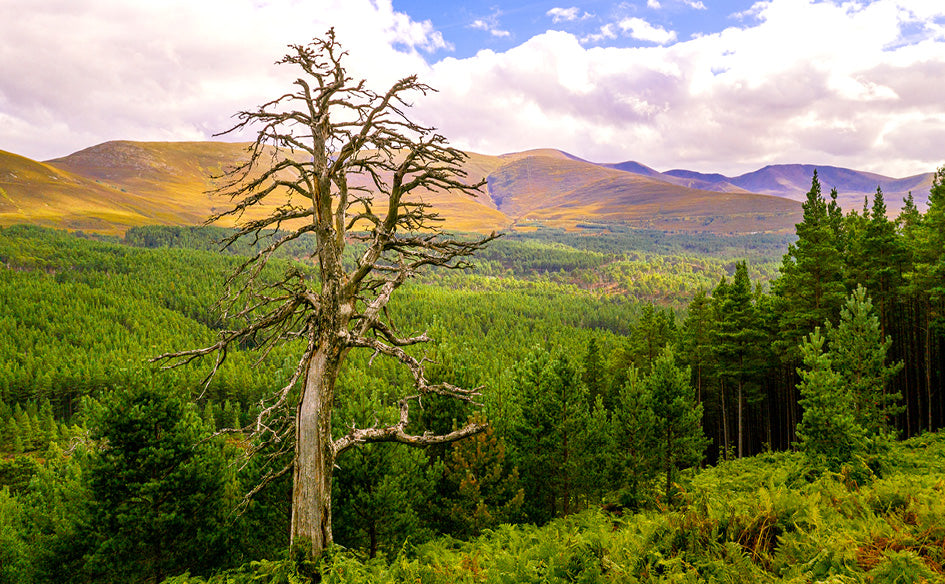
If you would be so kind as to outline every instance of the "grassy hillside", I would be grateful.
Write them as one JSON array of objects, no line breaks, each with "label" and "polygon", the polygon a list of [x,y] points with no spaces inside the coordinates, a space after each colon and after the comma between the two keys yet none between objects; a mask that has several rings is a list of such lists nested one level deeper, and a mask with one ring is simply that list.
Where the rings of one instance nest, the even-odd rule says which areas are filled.
[{"label": "grassy hillside", "polygon": [[[800,218],[800,205],[777,197],[693,189],[676,177],[645,176],[624,165],[597,165],[558,151],[545,149],[499,156],[471,154],[463,167],[468,182],[489,181],[482,195],[475,197],[427,191],[412,195],[434,207],[451,230],[487,232],[537,220],[549,225],[574,229],[579,222],[596,221],[659,229],[729,233],[790,231]],[[195,225],[230,205],[228,201],[208,194],[220,185],[215,178],[246,160],[245,144],[213,142],[106,142],[44,164],[6,153],[0,156],[0,226],[21,222],[117,234],[132,226],[146,224]],[[367,177],[352,178],[350,185],[369,188],[373,186]],[[272,206],[284,202],[278,196]]]},{"label": "grassy hillside", "polygon": [[571,226],[583,221],[622,223],[644,228],[694,231],[733,232],[772,231],[790,231],[800,219],[799,208],[795,203],[761,195],[724,193],[694,189],[669,183],[660,179],[557,156],[551,156],[540,151],[532,156],[518,158],[500,168],[489,177],[490,195],[501,210],[520,221],[539,220],[555,226]]},{"label": "grassy hillside", "polygon": [[151,223],[163,223],[174,219],[173,214],[163,211],[158,202],[123,190],[121,185],[104,183],[53,165],[41,163],[13,154],[0,151],[0,225],[28,223],[50,227],[108,232],[114,230],[116,225],[130,226]]}]

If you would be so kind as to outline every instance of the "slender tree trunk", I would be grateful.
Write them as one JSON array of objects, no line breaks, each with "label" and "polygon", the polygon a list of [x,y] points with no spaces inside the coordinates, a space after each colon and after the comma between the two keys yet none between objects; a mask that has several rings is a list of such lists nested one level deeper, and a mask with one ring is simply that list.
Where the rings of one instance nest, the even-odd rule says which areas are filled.
[{"label": "slender tree trunk", "polygon": [[724,448],[723,453],[723,459],[727,460],[729,452],[730,445],[729,424],[727,414],[726,401],[724,387],[724,381],[720,379],[720,397],[722,413],[723,425]]},{"label": "slender tree trunk", "polygon": [[925,362],[926,384],[927,417],[928,429],[929,432],[933,431],[932,422],[932,401],[931,364],[931,337],[930,333],[931,325],[931,308],[928,309],[926,317],[925,338]]},{"label": "slender tree trunk", "polygon": [[942,336],[939,334],[936,354],[938,355],[938,426],[940,429],[944,423],[945,425],[945,396],[942,395],[942,371],[945,371],[945,355],[942,354]]},{"label": "slender tree trunk", "polygon": [[373,516],[370,520],[369,535],[370,540],[369,555],[371,559],[375,558],[377,554],[378,545],[377,528],[377,518]]},{"label": "slender tree trunk", "polygon": [[297,411],[296,430],[296,458],[294,468],[294,476],[290,544],[306,546],[316,555],[332,543],[331,510],[331,491],[334,463],[331,430],[331,420],[334,386],[340,363],[340,351],[326,342],[312,356],[306,376],[304,392]]},{"label": "slender tree trunk", "polygon": [[743,383],[739,378],[738,389],[738,446],[737,444],[738,452],[738,458],[743,458]]},{"label": "slender tree trunk", "polygon": [[664,461],[666,472],[665,495],[667,506],[671,504],[672,483],[673,459],[672,452],[674,447],[673,444],[674,430],[667,427],[666,430],[667,441]]},{"label": "slender tree trunk", "polygon": [[775,446],[773,442],[772,420],[771,401],[771,386],[769,381],[766,385],[765,415],[766,419],[766,439],[768,447],[767,450],[774,450]]}]

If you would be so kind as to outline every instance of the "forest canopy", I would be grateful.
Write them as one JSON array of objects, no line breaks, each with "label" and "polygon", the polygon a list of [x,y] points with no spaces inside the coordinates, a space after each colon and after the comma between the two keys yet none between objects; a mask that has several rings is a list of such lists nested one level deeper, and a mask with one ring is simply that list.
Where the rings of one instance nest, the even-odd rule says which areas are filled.
[{"label": "forest canopy", "polygon": [[[218,430],[243,426],[255,418],[261,397],[294,373],[288,349],[275,349],[260,362],[243,349],[234,350],[205,391],[201,385],[206,370],[190,366],[156,376],[146,360],[166,348],[211,343],[222,324],[212,308],[223,277],[254,251],[250,245],[223,255],[209,250],[227,231],[170,227],[139,227],[117,242],[22,225],[0,230],[0,451],[0,538],[4,579],[17,582],[153,581],[190,572],[194,583],[222,572],[246,580],[269,571],[318,569],[343,581],[404,581],[435,565],[456,580],[483,569],[494,575],[521,563],[562,582],[581,574],[608,582],[627,574],[656,581],[695,570],[801,578],[794,565],[821,576],[908,573],[932,580],[943,565],[929,550],[941,544],[942,500],[934,487],[945,464],[936,432],[942,427],[943,318],[945,170],[939,170],[926,211],[909,204],[890,220],[880,191],[861,212],[842,213],[814,178],[797,239],[778,243],[767,237],[692,236],[692,255],[683,235],[613,230],[612,242],[546,230],[504,238],[466,273],[433,271],[404,289],[389,311],[404,328],[428,326],[434,338],[428,379],[468,387],[488,386],[481,408],[429,399],[412,431],[448,432],[472,417],[489,422],[489,431],[470,440],[421,450],[369,445],[337,469],[337,542],[348,549],[311,568],[278,561],[288,544],[289,482],[279,480],[232,514],[265,471],[259,464],[233,465],[246,445],[238,435],[210,437]],[[352,355],[337,379],[347,396],[334,410],[341,428],[393,414],[389,400],[411,386],[410,375],[388,360]],[[114,516],[124,492],[105,480],[130,459],[170,465],[180,508],[201,508],[184,527],[170,523],[169,507],[139,504]],[[115,409],[167,413],[149,416],[168,442],[159,460],[151,443],[107,439],[116,426]],[[118,547],[116,534],[138,534],[142,542],[197,528],[201,536],[155,548]],[[813,434],[809,411],[838,422],[839,438]],[[128,474],[127,488],[156,494],[168,486]],[[275,278],[300,257],[288,248],[267,267]],[[670,454],[668,428],[685,431],[688,448]],[[666,426],[661,419],[702,409],[701,418]],[[226,471],[208,478],[190,460],[210,461]],[[587,548],[555,548],[563,532]],[[220,507],[199,503],[204,493],[216,493]],[[523,542],[547,542],[541,553]],[[104,558],[128,558],[118,569]],[[467,540],[447,545],[443,533]]]}]

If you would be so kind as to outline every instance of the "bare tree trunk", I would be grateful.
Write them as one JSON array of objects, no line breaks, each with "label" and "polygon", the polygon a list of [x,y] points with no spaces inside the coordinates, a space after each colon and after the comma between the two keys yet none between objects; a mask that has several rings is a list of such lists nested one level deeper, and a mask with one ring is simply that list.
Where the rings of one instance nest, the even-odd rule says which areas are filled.
[{"label": "bare tree trunk", "polygon": [[743,383],[739,378],[738,389],[738,393],[737,397],[738,401],[738,446],[737,444],[738,452],[738,458],[743,458]]},{"label": "bare tree trunk", "polygon": [[720,380],[720,397],[722,413],[724,442],[723,459],[727,460],[729,452],[730,444],[729,423],[727,415],[727,411],[724,387],[724,381]]},{"label": "bare tree trunk", "polygon": [[771,391],[770,382],[767,381],[765,395],[766,395],[765,404],[766,430],[767,450],[774,450],[775,446],[773,442],[772,420],[771,403]]},{"label": "bare tree trunk", "polygon": [[372,516],[370,519],[369,528],[369,557],[372,559],[376,558],[378,549],[377,518]]},{"label": "bare tree trunk", "polygon": [[[925,366],[926,382],[927,422],[928,432],[933,431],[932,422],[932,394],[931,371],[931,337],[930,333],[931,325],[931,307],[930,305],[926,315],[925,339]],[[919,417],[921,418],[921,412]]]},{"label": "bare tree trunk", "polygon": [[331,513],[331,491],[334,463],[334,456],[331,432],[331,420],[334,386],[340,362],[338,350],[329,346],[315,352],[308,367],[303,395],[297,413],[296,460],[295,458],[290,545],[307,542],[306,548],[316,553],[328,547],[332,542]]},{"label": "bare tree trunk", "polygon": [[667,506],[671,504],[672,483],[673,459],[672,455],[674,431],[667,427],[667,441],[664,461],[666,473],[665,490],[665,497]]}]

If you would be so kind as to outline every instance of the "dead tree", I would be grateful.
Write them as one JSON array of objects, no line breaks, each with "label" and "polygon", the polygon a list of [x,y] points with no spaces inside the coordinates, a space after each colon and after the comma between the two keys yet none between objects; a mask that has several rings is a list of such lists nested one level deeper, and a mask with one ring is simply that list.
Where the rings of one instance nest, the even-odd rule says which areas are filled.
[{"label": "dead tree", "polygon": [[[433,130],[411,122],[405,114],[407,97],[432,90],[412,76],[398,81],[383,95],[346,76],[342,52],[332,30],[325,39],[294,46],[280,62],[301,70],[292,90],[252,111],[239,112],[233,131],[260,127],[245,164],[227,173],[220,191],[232,198],[233,206],[209,219],[208,223],[229,217],[237,221],[236,231],[223,242],[225,247],[246,236],[264,245],[228,277],[221,305],[226,323],[235,323],[209,347],[161,355],[167,368],[180,365],[207,354],[217,355],[208,382],[232,348],[251,343],[265,356],[275,346],[295,340],[301,349],[297,365],[288,383],[267,398],[251,430],[258,446],[278,444],[275,455],[290,448],[292,462],[272,468],[263,483],[292,471],[294,476],[290,540],[317,553],[331,543],[331,488],[334,464],[342,452],[361,443],[389,441],[421,446],[454,441],[485,429],[475,422],[445,435],[407,433],[410,409],[429,393],[471,402],[479,392],[426,380],[423,359],[406,348],[430,340],[425,333],[406,337],[392,323],[385,309],[395,290],[424,267],[463,268],[465,259],[497,235],[462,242],[437,230],[438,215],[419,197],[433,191],[454,191],[473,196],[483,184],[467,184],[461,165],[466,156]],[[351,426],[333,436],[332,417],[336,379],[348,351],[357,347],[401,361],[413,374],[413,390],[399,401],[399,420],[364,428]],[[278,248],[305,235],[314,242],[311,256],[318,276],[293,268],[276,282],[263,282],[263,268]],[[342,264],[345,246],[358,243],[358,259]]]}]

